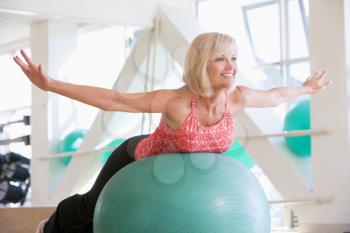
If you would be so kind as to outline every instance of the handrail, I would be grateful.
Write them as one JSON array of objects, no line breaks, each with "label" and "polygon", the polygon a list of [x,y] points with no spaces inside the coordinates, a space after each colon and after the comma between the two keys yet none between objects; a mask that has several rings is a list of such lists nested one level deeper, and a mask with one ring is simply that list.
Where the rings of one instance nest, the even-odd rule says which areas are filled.
[{"label": "handrail", "polygon": [[35,157],[35,159],[41,160],[45,160],[55,158],[60,158],[70,156],[77,156],[90,155],[94,153],[99,154],[103,152],[116,150],[117,146],[107,146],[109,147],[105,147],[97,149],[83,150],[78,151],[74,152],[75,151],[69,152],[64,152],[51,154]]},{"label": "handrail", "polygon": [[[235,138],[239,140],[242,139],[259,139],[273,137],[282,137],[280,136],[287,137],[299,136],[308,135],[323,135],[331,133],[331,131],[329,130],[324,129],[320,129],[318,130],[305,130],[285,131],[268,134],[262,134],[250,135],[242,136],[238,136]],[[35,159],[43,160],[55,158],[59,158],[73,155],[76,156],[89,155],[93,153],[100,153],[108,151],[112,151],[118,147],[102,147],[104,148],[83,150],[74,152],[66,152],[50,154],[41,156],[35,157]]]},{"label": "handrail", "polygon": [[269,201],[269,204],[272,205],[282,204],[291,205],[312,205],[316,204],[319,205],[331,203],[333,202],[335,198],[333,197],[316,197],[318,198],[300,199],[283,200],[279,201]]},{"label": "handrail", "polygon": [[325,129],[311,130],[301,130],[285,131],[274,133],[260,134],[241,136],[237,136],[234,138],[239,139],[260,139],[272,137],[293,137],[297,136],[314,135],[322,135],[329,134],[332,132],[329,130]]}]

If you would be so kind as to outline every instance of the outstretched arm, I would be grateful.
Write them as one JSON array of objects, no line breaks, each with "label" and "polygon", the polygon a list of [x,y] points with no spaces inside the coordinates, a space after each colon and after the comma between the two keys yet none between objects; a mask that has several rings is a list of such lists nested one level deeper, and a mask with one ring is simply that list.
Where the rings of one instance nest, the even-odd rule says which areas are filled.
[{"label": "outstretched arm", "polygon": [[252,89],[248,87],[242,86],[238,86],[244,97],[245,103],[245,107],[271,107],[276,106],[282,103],[295,98],[301,95],[312,94],[317,93],[329,87],[333,83],[330,81],[325,81],[325,77],[328,71],[325,70],[321,72],[316,72],[307,79],[305,81],[301,87],[281,87],[273,88],[269,90],[258,90]]},{"label": "outstretched arm", "polygon": [[25,52],[21,49],[21,53],[25,61],[23,61],[17,56],[12,59],[19,65],[22,70],[32,83],[44,91],[50,91],[84,103],[108,111],[140,112],[163,112],[166,101],[173,96],[173,92],[170,90],[160,90],[151,92],[139,93],[121,93],[108,89],[90,86],[71,84],[53,79],[43,72],[41,65],[35,65]]}]

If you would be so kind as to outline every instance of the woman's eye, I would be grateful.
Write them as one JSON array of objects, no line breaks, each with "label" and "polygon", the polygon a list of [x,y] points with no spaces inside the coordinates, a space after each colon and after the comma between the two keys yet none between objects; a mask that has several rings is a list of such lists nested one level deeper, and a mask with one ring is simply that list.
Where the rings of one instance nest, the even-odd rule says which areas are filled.
[{"label": "woman's eye", "polygon": [[232,61],[236,61],[237,59],[237,57],[232,57],[231,59]]},{"label": "woman's eye", "polygon": [[216,58],[215,61],[224,61],[224,58]]}]

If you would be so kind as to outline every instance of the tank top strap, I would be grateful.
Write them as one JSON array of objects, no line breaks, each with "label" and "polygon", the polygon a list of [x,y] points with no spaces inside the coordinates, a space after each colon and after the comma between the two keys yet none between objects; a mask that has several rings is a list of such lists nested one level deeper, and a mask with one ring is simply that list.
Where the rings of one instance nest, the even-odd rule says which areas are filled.
[{"label": "tank top strap", "polygon": [[194,111],[195,109],[195,104],[197,97],[197,96],[193,94],[191,100],[191,110]]},{"label": "tank top strap", "polygon": [[228,109],[227,108],[227,103],[228,93],[226,90],[225,95],[225,107],[224,112],[226,113]]}]

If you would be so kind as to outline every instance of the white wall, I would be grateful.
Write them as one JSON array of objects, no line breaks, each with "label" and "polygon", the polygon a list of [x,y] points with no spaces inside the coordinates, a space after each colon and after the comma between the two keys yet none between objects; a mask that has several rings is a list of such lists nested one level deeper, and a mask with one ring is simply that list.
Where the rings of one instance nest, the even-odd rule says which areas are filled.
[{"label": "white wall", "polygon": [[189,0],[111,0],[73,0],[75,1],[67,0],[2,0],[0,3],[0,9],[12,10],[36,13],[41,16],[55,17],[59,19],[67,20],[68,19],[75,20],[79,22],[108,23],[128,25],[135,25],[148,27],[152,26],[156,10],[158,4],[163,4],[181,6],[189,6],[190,2]]}]

